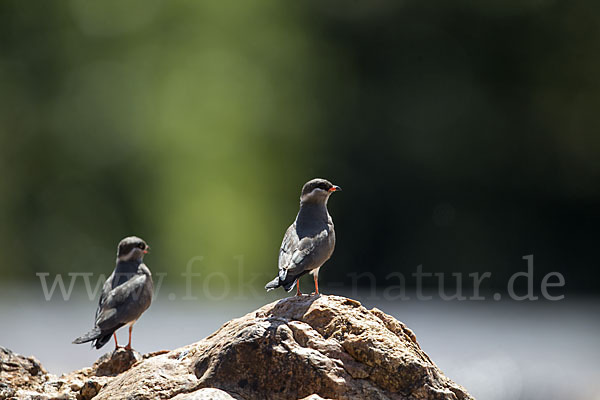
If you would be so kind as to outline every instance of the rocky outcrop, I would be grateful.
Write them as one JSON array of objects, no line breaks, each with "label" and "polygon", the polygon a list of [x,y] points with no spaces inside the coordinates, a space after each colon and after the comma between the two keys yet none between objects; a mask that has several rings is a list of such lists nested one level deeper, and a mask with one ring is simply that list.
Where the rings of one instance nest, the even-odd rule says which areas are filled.
[{"label": "rocky outcrop", "polygon": [[[0,393],[0,400],[28,391],[52,398],[77,399],[171,399],[184,400],[207,399],[399,399],[463,400],[472,399],[466,390],[446,377],[421,349],[413,333],[402,323],[377,309],[368,310],[355,300],[334,296],[304,296],[287,298],[267,305],[240,318],[230,321],[204,340],[172,351],[149,354],[143,358],[132,356],[123,349],[101,359],[92,367],[57,378],[47,374],[35,359],[21,357],[8,375],[29,377],[30,387],[17,380],[8,381],[6,395]],[[5,370],[4,357],[1,371]]]},{"label": "rocky outcrop", "polygon": [[43,369],[39,361],[32,357],[26,357],[16,354],[5,348],[0,346],[0,399],[7,399],[12,398],[16,395],[18,391],[35,393],[43,390],[43,386],[46,380],[47,375],[47,371]]},{"label": "rocky outcrop", "polygon": [[48,373],[35,358],[22,356],[0,346],[0,400],[13,399],[58,400],[76,399],[81,400],[88,400],[94,398],[99,392],[102,387],[119,374],[128,370],[134,364],[154,354],[143,356],[137,352],[121,348],[111,353],[105,354],[96,361],[93,366],[76,371],[57,377]]}]

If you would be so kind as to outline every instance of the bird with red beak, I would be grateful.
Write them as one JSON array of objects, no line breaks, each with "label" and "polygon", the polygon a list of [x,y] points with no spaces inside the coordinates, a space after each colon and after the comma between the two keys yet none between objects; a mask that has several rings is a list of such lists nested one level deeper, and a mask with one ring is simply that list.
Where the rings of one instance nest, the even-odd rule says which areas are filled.
[{"label": "bird with red beak", "polygon": [[295,285],[297,290],[296,295],[301,295],[299,287],[299,278],[309,272],[313,275],[315,287],[315,294],[319,295],[318,280],[319,269],[331,256],[334,250],[336,240],[333,222],[327,208],[327,202],[332,193],[342,190],[341,188],[324,179],[317,178],[306,183],[302,189],[300,199],[300,209],[294,222],[285,233],[279,254],[279,275],[264,287],[269,291],[281,286],[289,293]]},{"label": "bird with red beak", "polygon": [[73,343],[78,344],[92,341],[95,348],[99,349],[107,343],[113,336],[116,348],[119,348],[115,332],[123,326],[129,325],[129,341],[125,348],[131,350],[131,338],[133,325],[145,310],[150,306],[153,295],[153,283],[150,271],[143,261],[143,256],[149,252],[149,246],[140,237],[132,236],[123,239],[118,246],[116,267],[104,284],[95,317],[95,326],[91,331],[73,341]]}]

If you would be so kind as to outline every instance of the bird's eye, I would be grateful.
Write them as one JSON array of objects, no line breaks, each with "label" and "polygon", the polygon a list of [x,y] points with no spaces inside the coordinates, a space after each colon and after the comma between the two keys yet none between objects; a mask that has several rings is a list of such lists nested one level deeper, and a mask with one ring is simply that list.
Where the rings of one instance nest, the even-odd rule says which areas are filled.
[{"label": "bird's eye", "polygon": [[144,243],[141,243],[137,246],[141,249],[144,250],[146,246],[145,245]]}]

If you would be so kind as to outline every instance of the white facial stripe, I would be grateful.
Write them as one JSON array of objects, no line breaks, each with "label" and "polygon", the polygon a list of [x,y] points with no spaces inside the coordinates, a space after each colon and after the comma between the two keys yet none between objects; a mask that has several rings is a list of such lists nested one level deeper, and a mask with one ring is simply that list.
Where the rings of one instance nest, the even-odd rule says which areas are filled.
[{"label": "white facial stripe", "polygon": [[130,261],[137,249],[135,247],[131,249],[130,252],[125,255],[119,257],[119,260],[124,261]]},{"label": "white facial stripe", "polygon": [[311,197],[319,195],[328,194],[328,192],[320,188],[316,187],[310,192],[304,195],[307,197]]},{"label": "white facial stripe", "polygon": [[327,191],[320,188],[314,188],[312,191],[306,194],[301,197],[301,201],[305,202],[310,201],[326,201],[331,193]]}]

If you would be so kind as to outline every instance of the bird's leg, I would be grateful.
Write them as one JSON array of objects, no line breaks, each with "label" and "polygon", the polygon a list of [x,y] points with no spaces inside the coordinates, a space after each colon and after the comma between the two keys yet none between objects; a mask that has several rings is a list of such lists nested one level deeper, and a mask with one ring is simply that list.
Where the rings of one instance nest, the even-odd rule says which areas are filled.
[{"label": "bird's leg", "polygon": [[297,291],[296,296],[302,296],[302,293],[300,292],[299,285],[299,280],[296,281]]},{"label": "bird's leg", "polygon": [[115,343],[115,350],[119,349],[118,343],[117,340],[116,334],[117,333],[113,332],[113,335]]},{"label": "bird's leg", "polygon": [[131,340],[133,324],[132,323],[129,327],[129,340],[127,346],[125,346],[126,351],[127,350],[131,350]]},{"label": "bird's leg", "polygon": [[314,281],[315,287],[315,292],[312,293],[312,295],[320,295],[318,287],[318,281],[317,274],[313,274]]}]

